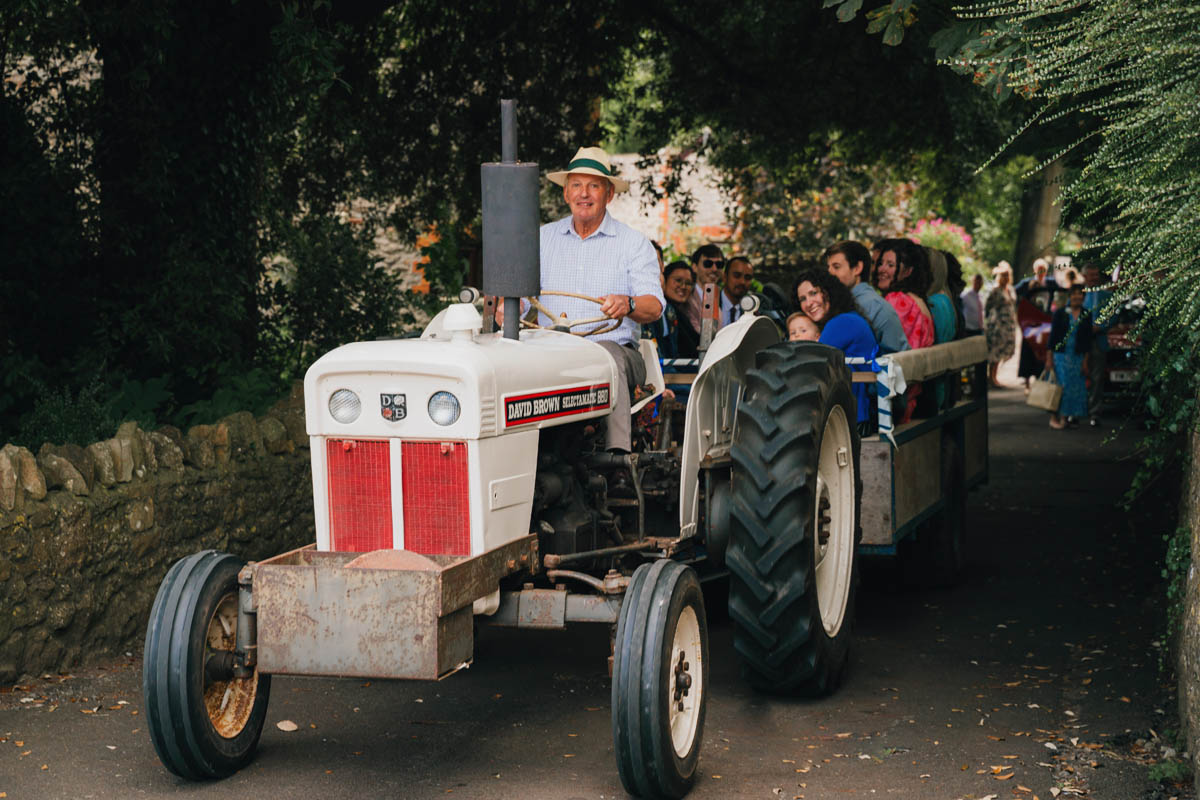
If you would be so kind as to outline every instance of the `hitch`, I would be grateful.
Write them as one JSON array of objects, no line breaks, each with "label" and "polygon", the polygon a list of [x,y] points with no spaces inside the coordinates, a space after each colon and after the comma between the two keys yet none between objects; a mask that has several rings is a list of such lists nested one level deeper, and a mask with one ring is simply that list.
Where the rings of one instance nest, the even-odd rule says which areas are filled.
[{"label": "hitch", "polygon": [[[233,663],[228,666],[233,676],[240,678],[250,678],[254,673],[257,662],[257,608],[254,601],[253,590],[253,564],[248,564],[238,574],[239,592],[235,650],[233,654]],[[213,658],[206,665],[206,670],[213,666]]]}]

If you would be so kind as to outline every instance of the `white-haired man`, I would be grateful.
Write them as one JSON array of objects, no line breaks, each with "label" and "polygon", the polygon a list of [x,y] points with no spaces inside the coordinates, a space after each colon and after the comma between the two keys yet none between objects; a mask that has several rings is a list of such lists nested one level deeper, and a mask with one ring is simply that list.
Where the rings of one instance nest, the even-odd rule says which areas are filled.
[{"label": "white-haired man", "polygon": [[[541,227],[540,235],[541,289],[569,291],[600,298],[604,315],[621,322],[614,331],[591,336],[613,356],[626,391],[613,390],[613,412],[608,419],[606,444],[609,450],[627,452],[631,449],[630,392],[646,380],[645,367],[637,348],[641,324],[658,320],[664,307],[658,257],[649,239],[612,217],[606,209],[616,193],[629,190],[628,182],[614,175],[608,154],[598,147],[581,148],[564,170],[547,174],[550,181],[563,187],[563,196],[572,214]],[[556,316],[563,313],[570,319],[595,317],[595,305],[575,298],[543,295],[539,301]],[[543,316],[541,324],[553,324]]]}]

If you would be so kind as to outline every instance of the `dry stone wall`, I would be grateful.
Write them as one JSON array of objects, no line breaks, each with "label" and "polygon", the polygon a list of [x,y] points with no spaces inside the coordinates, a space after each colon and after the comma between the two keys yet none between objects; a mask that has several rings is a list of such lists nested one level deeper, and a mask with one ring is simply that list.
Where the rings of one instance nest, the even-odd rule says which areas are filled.
[{"label": "dry stone wall", "polygon": [[1194,771],[1200,774],[1200,572],[1197,568],[1197,562],[1200,558],[1200,433],[1193,432],[1190,437],[1190,468],[1183,483],[1180,524],[1188,526],[1191,536],[1192,564],[1189,571],[1182,611],[1182,625],[1177,650],[1177,685],[1180,715],[1187,737],[1186,750],[1192,755]]},{"label": "dry stone wall", "polygon": [[126,650],[139,649],[158,584],[174,560],[206,547],[257,560],[311,542],[314,538],[310,466],[304,425],[302,388],[297,384],[290,395],[260,419],[244,412],[184,432],[168,427],[148,432],[126,422],[112,439],[85,446],[44,444],[37,453],[9,444],[0,449],[0,683],[93,662]]}]

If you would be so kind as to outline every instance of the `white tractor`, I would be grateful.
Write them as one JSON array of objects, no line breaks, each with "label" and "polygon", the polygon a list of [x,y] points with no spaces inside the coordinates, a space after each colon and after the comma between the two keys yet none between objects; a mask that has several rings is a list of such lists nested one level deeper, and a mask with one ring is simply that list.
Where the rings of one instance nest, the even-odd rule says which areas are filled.
[{"label": "white tractor", "polygon": [[[229,775],[251,760],[264,720],[272,674],[439,680],[472,663],[475,624],[552,629],[578,621],[612,625],[612,725],[618,772],[627,791],[639,797],[681,797],[695,778],[711,674],[702,581],[727,576],[735,648],[749,683],[771,692],[819,695],[835,690],[846,662],[854,611],[861,483],[852,378],[840,351],[818,344],[781,342],[778,325],[751,310],[715,334],[695,375],[683,415],[663,396],[662,372],[652,343],[641,344],[651,386],[634,405],[634,452],[626,456],[606,453],[602,427],[619,387],[613,358],[586,336],[560,330],[531,329],[491,332],[491,303],[481,315],[470,292],[431,321],[421,338],[353,343],[330,352],[313,365],[304,380],[316,523],[315,544],[253,564],[207,550],[173,565],[160,587],[148,624],[143,688],[151,736],[161,761],[176,775],[198,780]],[[485,271],[490,240],[488,166],[484,166]],[[536,234],[536,165],[532,201],[527,211]]]}]

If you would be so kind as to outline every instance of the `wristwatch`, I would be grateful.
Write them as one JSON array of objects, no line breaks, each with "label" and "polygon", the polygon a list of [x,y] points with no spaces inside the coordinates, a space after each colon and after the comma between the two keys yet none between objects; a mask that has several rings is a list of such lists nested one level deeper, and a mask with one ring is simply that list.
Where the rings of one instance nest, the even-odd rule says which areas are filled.
[{"label": "wristwatch", "polygon": [[636,308],[636,304],[635,297],[629,296],[628,302],[629,306],[628,315],[632,315]]}]

